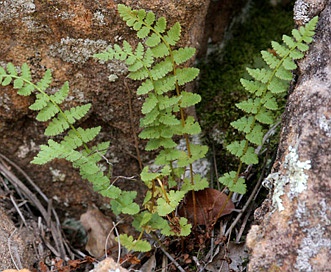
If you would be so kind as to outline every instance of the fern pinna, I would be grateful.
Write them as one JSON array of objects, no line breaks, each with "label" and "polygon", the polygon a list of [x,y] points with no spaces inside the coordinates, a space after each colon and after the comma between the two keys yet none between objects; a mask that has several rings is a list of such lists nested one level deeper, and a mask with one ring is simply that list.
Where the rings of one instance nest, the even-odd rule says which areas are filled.
[{"label": "fern pinna", "polygon": [[240,162],[237,172],[232,171],[219,178],[219,182],[228,187],[231,191],[243,194],[246,190],[245,180],[240,176],[241,170],[243,164],[250,165],[258,163],[258,155],[255,151],[255,147],[263,145],[263,138],[267,127],[273,125],[279,117],[279,102],[283,100],[293,76],[291,71],[297,68],[295,61],[304,57],[304,54],[309,48],[308,44],[312,42],[315,28],[319,17],[315,17],[304,26],[292,30],[292,37],[283,34],[283,44],[273,41],[272,44],[273,51],[260,51],[267,68],[257,69],[246,68],[251,79],[246,79],[242,78],[240,81],[244,89],[248,91],[251,97],[247,100],[236,104],[236,107],[245,112],[245,116],[231,123],[234,128],[245,135],[245,139],[238,141],[234,141],[227,146],[227,150],[232,154],[239,158]]},{"label": "fern pinna", "polygon": [[18,94],[24,96],[29,96],[34,93],[36,98],[34,103],[29,107],[31,110],[38,111],[36,118],[40,122],[49,122],[44,134],[51,137],[62,134],[66,131],[68,132],[59,143],[50,138],[47,145],[41,145],[39,153],[32,162],[36,164],[45,164],[56,158],[62,158],[72,162],[73,166],[79,169],[81,176],[91,182],[96,190],[105,196],[109,196],[109,181],[108,177],[104,175],[98,163],[102,158],[109,145],[109,141],[88,148],[88,143],[94,139],[99,134],[101,127],[97,127],[85,129],[78,127],[74,127],[75,122],[84,117],[90,110],[92,104],[87,104],[74,107],[67,110],[62,110],[60,106],[68,96],[69,92],[69,86],[68,82],[64,83],[60,90],[53,94],[47,94],[47,90],[52,82],[51,70],[47,70],[41,80],[36,83],[32,82],[31,74],[28,65],[24,63],[19,70],[12,63],[8,63],[6,69],[0,66],[0,82],[2,86],[6,86],[12,83],[14,88],[18,90]]},{"label": "fern pinna", "polygon": [[[179,218],[175,216],[174,211],[187,192],[202,189],[208,187],[208,182],[198,174],[193,173],[192,162],[205,157],[207,150],[206,146],[190,143],[190,136],[200,134],[201,128],[192,116],[186,116],[185,109],[198,103],[201,99],[200,95],[183,90],[185,84],[194,80],[200,71],[196,68],[186,67],[183,64],[195,55],[195,48],[187,47],[174,49],[180,38],[181,27],[178,22],[168,29],[166,19],[162,17],[156,19],[154,12],[142,10],[135,10],[119,3],[118,10],[120,15],[129,27],[137,32],[137,37],[143,41],[134,48],[124,40],[122,47],[116,44],[104,51],[94,56],[103,61],[115,59],[123,61],[127,65],[130,79],[143,81],[137,91],[137,95],[145,97],[141,112],[145,114],[140,123],[143,130],[139,135],[140,138],[148,140],[145,150],[160,150],[155,160],[155,164],[159,166],[159,171],[154,172],[145,166],[140,177],[149,189],[143,204],[146,210],[135,217],[134,225],[141,231],[149,231],[153,229],[160,229],[162,234],[169,235],[188,235],[191,230],[186,218]],[[186,150],[179,150],[173,136],[180,136],[184,138],[186,143]],[[120,198],[112,200],[113,206],[120,205]],[[167,215],[169,223],[162,218]],[[118,209],[116,213],[122,211]]]}]

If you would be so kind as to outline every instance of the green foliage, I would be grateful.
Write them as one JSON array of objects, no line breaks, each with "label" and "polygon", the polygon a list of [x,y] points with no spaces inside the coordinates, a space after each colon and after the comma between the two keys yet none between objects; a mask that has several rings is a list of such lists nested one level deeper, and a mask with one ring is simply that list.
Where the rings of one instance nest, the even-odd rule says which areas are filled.
[{"label": "green foliage", "polygon": [[[189,234],[191,226],[185,218],[174,217],[173,212],[189,190],[201,190],[208,186],[208,182],[192,172],[192,165],[195,161],[205,157],[208,147],[190,143],[190,137],[201,132],[200,124],[191,116],[186,117],[185,109],[199,103],[201,99],[200,95],[181,90],[183,86],[197,78],[199,72],[198,68],[185,67],[185,63],[195,55],[195,49],[190,47],[174,48],[179,40],[181,33],[181,27],[179,22],[168,28],[166,19],[162,17],[157,19],[151,11],[147,12],[143,10],[135,10],[119,3],[118,10],[120,15],[129,27],[136,31],[138,38],[142,40],[134,49],[128,42],[124,41],[122,46],[115,44],[104,52],[95,55],[95,57],[103,61],[109,61],[113,59],[123,61],[127,66],[129,72],[128,77],[134,80],[141,80],[141,84],[137,90],[137,95],[144,96],[144,102],[141,111],[145,115],[141,120],[140,124],[143,129],[138,137],[148,140],[145,148],[147,151],[156,150],[160,151],[154,162],[161,167],[157,173],[145,167],[141,174],[141,178],[149,190],[146,195],[144,204],[148,212],[131,209],[130,200],[118,199],[112,201],[112,207],[115,213],[121,213],[128,205],[131,213],[135,219],[135,225],[137,229],[142,229],[146,231],[157,229],[164,235],[176,235],[180,236]],[[187,145],[185,150],[178,150],[175,139],[178,135],[184,138]],[[184,172],[189,172],[189,177],[181,187],[179,181],[183,180]],[[163,219],[164,215],[168,218],[169,222]],[[139,249],[136,245],[135,250]]]},{"label": "green foliage", "polygon": [[304,52],[309,49],[308,44],[313,41],[314,30],[319,17],[315,17],[310,21],[306,25],[292,31],[292,37],[283,34],[283,44],[273,41],[272,44],[273,51],[261,51],[262,58],[265,63],[265,68],[254,68],[256,69],[247,68],[247,72],[251,78],[239,80],[251,97],[246,100],[236,104],[236,107],[245,112],[245,116],[231,123],[231,125],[245,136],[244,140],[231,142],[226,149],[232,154],[239,158],[240,162],[237,172],[231,171],[218,180],[233,192],[244,193],[246,188],[243,178],[239,177],[243,163],[249,165],[258,163],[258,157],[254,151],[255,147],[263,145],[263,138],[266,131],[279,118],[278,101],[282,100],[288,88],[293,76],[291,71],[297,68],[295,60],[304,56]]}]

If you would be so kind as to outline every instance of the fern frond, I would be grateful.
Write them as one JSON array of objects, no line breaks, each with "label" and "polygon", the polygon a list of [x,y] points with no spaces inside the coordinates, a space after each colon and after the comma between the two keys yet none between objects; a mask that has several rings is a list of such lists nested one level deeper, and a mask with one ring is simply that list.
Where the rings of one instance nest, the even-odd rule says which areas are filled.
[{"label": "fern frond", "polygon": [[39,91],[45,91],[50,85],[52,81],[52,75],[50,70],[48,68],[45,73],[41,80],[36,84],[37,87]]},{"label": "fern frond", "polygon": [[167,57],[162,61],[156,64],[150,71],[152,76],[153,80],[157,80],[162,78],[166,76],[167,74],[173,70],[173,66],[170,57]]},{"label": "fern frond", "polygon": [[198,94],[190,92],[182,91],[181,94],[180,106],[183,108],[185,108],[196,105],[197,104],[201,101],[201,96]]},{"label": "fern frond", "polygon": [[179,85],[181,86],[186,84],[187,83],[192,81],[197,77],[199,73],[199,69],[198,68],[190,67],[184,68],[177,68],[176,71],[176,77],[178,84]]},{"label": "fern frond", "polygon": [[58,91],[54,94],[49,96],[49,100],[51,100],[56,103],[59,104],[63,103],[68,96],[69,92],[69,83],[67,82],[65,82],[59,91]]},{"label": "fern frond", "polygon": [[177,65],[179,65],[185,62],[193,57],[196,51],[196,49],[191,47],[187,47],[183,48],[179,48],[178,50],[174,50],[173,53],[174,61],[175,61]]},{"label": "fern frond", "polygon": [[167,33],[164,37],[165,40],[169,45],[174,46],[175,46],[178,41],[179,41],[181,32],[181,27],[179,23],[177,22],[165,33]]},{"label": "fern frond", "polygon": [[60,109],[57,105],[50,102],[47,102],[47,105],[40,110],[36,117],[37,120],[43,122],[47,121],[54,117],[60,110]]}]

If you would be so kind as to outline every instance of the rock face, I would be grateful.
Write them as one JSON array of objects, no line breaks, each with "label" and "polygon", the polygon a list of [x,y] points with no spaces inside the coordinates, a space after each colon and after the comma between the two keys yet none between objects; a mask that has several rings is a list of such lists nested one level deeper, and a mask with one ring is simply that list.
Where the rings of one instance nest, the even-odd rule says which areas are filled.
[{"label": "rock face", "polygon": [[330,271],[331,245],[331,148],[331,43],[331,6],[330,1],[305,0],[307,1],[296,1],[294,17],[298,24],[302,24],[314,16],[319,15],[320,17],[314,41],[305,59],[299,62],[299,77],[293,91],[290,95],[284,116],[278,159],[274,166],[271,178],[274,182],[273,194],[269,212],[264,215],[261,225],[252,227],[247,238],[247,243],[252,251],[248,271]]},{"label": "rock face", "polygon": [[[153,11],[159,16],[166,16],[169,26],[178,21],[182,24],[182,37],[181,44],[198,48],[202,36],[203,26],[209,2],[204,0],[164,1],[125,1],[101,0],[97,1],[81,0],[53,0],[47,1],[35,0],[1,1],[0,10],[0,66],[10,61],[19,67],[24,61],[30,65],[34,78],[39,79],[47,69],[52,69],[54,78],[53,87],[60,87],[65,81],[69,81],[71,92],[66,104],[70,106],[92,102],[93,108],[88,118],[83,122],[82,126],[93,126],[100,125],[104,128],[97,141],[111,140],[112,146],[107,156],[113,165],[113,175],[130,176],[138,175],[139,171],[136,155],[133,132],[138,133],[141,101],[134,94],[136,85],[128,81],[132,99],[132,118],[128,115],[129,103],[128,92],[123,83],[126,74],[123,66],[115,63],[102,65],[90,57],[94,54],[101,51],[109,45],[127,40],[132,46],[137,43],[135,33],[124,24],[117,14],[116,7],[119,2],[135,8],[142,8]],[[11,87],[0,87],[0,140],[1,152],[16,162],[27,171],[45,194],[55,199],[54,203],[68,212],[82,211],[82,206],[90,202],[97,202],[99,198],[66,162],[56,161],[41,167],[28,164],[36,154],[39,144],[45,143],[46,139],[43,135],[44,125],[35,121],[35,115],[27,109],[33,99],[29,97],[20,97]],[[117,74],[119,78],[114,84],[108,81],[109,74]],[[150,159],[145,156],[144,159],[146,163]],[[139,148],[144,149],[142,144]]]}]

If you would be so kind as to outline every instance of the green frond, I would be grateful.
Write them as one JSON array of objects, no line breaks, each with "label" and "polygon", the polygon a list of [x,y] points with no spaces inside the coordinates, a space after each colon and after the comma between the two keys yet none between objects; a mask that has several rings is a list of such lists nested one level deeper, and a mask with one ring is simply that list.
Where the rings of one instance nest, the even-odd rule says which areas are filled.
[{"label": "green frond", "polygon": [[36,94],[36,99],[34,103],[29,106],[29,109],[37,111],[43,109],[45,107],[46,107],[49,102],[49,96],[41,93],[37,93],[39,94]]},{"label": "green frond", "polygon": [[155,14],[151,11],[149,11],[146,16],[145,21],[146,25],[151,26],[155,21]]},{"label": "green frond", "polygon": [[187,83],[192,81],[197,77],[199,73],[199,69],[198,68],[190,67],[186,67],[184,68],[177,68],[176,71],[176,77],[178,84],[179,85],[181,86],[186,84]]},{"label": "green frond", "polygon": [[178,104],[182,97],[180,96],[175,96],[169,97],[165,96],[159,99],[159,109],[162,110],[166,109]]},{"label": "green frond", "polygon": [[97,127],[96,127],[84,129],[80,127],[77,128],[77,132],[84,143],[87,143],[91,141],[98,135],[99,135],[100,131],[101,131],[101,127],[99,126]]},{"label": "green frond", "polygon": [[160,17],[155,24],[154,29],[154,30],[160,34],[164,33],[166,29],[166,25],[167,25],[165,17]]},{"label": "green frond", "polygon": [[135,52],[135,54],[136,58],[141,59],[143,59],[144,53],[144,47],[142,43],[140,41],[137,45]]},{"label": "green frond", "polygon": [[76,122],[76,120],[79,120],[85,116],[89,111],[91,107],[91,105],[90,103],[79,106],[73,107],[68,110],[64,111],[64,115],[66,116],[67,120],[70,124],[72,124]]},{"label": "green frond", "polygon": [[120,213],[128,214],[133,215],[138,213],[140,209],[138,205],[137,204],[133,202],[136,197],[137,193],[136,191],[122,191],[120,196],[118,198],[114,199],[111,200],[111,206],[113,211],[116,216]]},{"label": "green frond", "polygon": [[179,23],[177,21],[166,33],[168,34],[164,36],[164,38],[168,44],[174,46],[179,41],[181,32],[181,27]]},{"label": "green frond", "polygon": [[[238,178],[235,171],[230,171],[232,172],[227,173],[223,176],[219,178],[219,182],[224,185],[228,187],[231,190],[229,191],[235,192],[241,194],[245,194],[246,192],[246,187],[245,180],[242,178]],[[237,182],[234,182],[235,181]]]},{"label": "green frond", "polygon": [[[271,81],[270,82],[267,87],[271,92],[272,93],[276,94],[286,92],[289,86],[289,81],[282,79],[281,79],[277,76],[278,77],[273,77]],[[288,75],[285,74],[283,75],[280,76],[289,76],[289,73]],[[292,77],[292,74],[291,75]]]},{"label": "green frond", "polygon": [[157,58],[161,58],[167,56],[169,56],[169,50],[167,46],[163,43],[161,43],[156,46],[152,48],[151,49],[152,52],[154,57]]},{"label": "green frond", "polygon": [[247,143],[245,140],[240,140],[242,141],[235,141],[226,146],[226,149],[233,155],[240,158],[244,153]]},{"label": "green frond", "polygon": [[293,38],[287,35],[283,35],[282,38],[282,39],[286,45],[290,48],[294,48],[296,47],[296,43]]},{"label": "green frond", "polygon": [[171,91],[175,89],[176,80],[175,76],[171,75],[168,75],[167,77],[154,81],[154,84],[155,92],[160,95],[169,91]]},{"label": "green frond", "polygon": [[289,49],[283,45],[279,44],[278,42],[272,41],[271,43],[272,47],[281,58],[285,57],[289,53]]},{"label": "green frond", "polygon": [[69,123],[65,117],[64,115],[60,114],[55,118],[53,118],[51,122],[50,122],[45,130],[44,134],[47,136],[53,136],[58,135],[65,131],[65,130],[69,128]]},{"label": "green frond", "polygon": [[12,64],[14,63],[8,62],[6,67],[9,74],[9,75],[16,76],[17,76],[18,72],[17,74],[17,70],[16,67]]},{"label": "green frond", "polygon": [[258,146],[262,145],[262,142],[264,135],[263,129],[261,125],[257,124],[255,124],[255,125],[251,131],[247,134],[246,135],[246,139],[250,142]]},{"label": "green frond", "polygon": [[28,96],[32,94],[31,93],[35,90],[34,85],[30,84],[27,84],[25,85],[21,88],[19,89],[17,93],[20,95],[24,96]]},{"label": "green frond", "polygon": [[188,116],[186,120],[185,119],[185,124],[183,128],[182,129],[182,133],[184,134],[193,135],[197,135],[201,132],[201,128],[199,124],[195,119],[193,116]]},{"label": "green frond", "polygon": [[153,80],[157,80],[162,78],[166,76],[169,72],[173,70],[173,66],[170,58],[168,57],[167,56],[164,60],[154,65],[150,72],[153,78]]},{"label": "green frond", "polygon": [[285,69],[284,66],[280,66],[277,70],[275,75],[280,79],[287,81],[291,81],[293,77],[293,75],[291,71]]},{"label": "green frond", "polygon": [[6,75],[1,83],[3,87],[4,86],[9,86],[7,85],[11,84],[12,80],[12,77],[7,75]]},{"label": "green frond", "polygon": [[23,63],[21,67],[21,76],[24,80],[28,81],[32,81],[31,72],[29,66],[25,63]]},{"label": "green frond", "polygon": [[139,69],[138,71],[132,72],[129,73],[128,77],[134,80],[143,80],[147,78],[148,78],[149,75],[147,70],[143,68]]},{"label": "green frond", "polygon": [[143,39],[147,37],[150,33],[150,29],[151,30],[149,27],[145,26],[143,26],[137,33],[137,37],[141,39]]},{"label": "green frond", "polygon": [[261,103],[261,99],[257,97],[258,98],[253,99],[251,98],[247,100],[237,103],[236,102],[236,107],[246,112],[246,113],[250,113],[255,114],[257,113]]},{"label": "green frond", "polygon": [[241,84],[249,93],[254,94],[257,96],[259,96],[263,95],[266,89],[266,84],[263,83],[258,81],[252,80],[246,80],[248,79],[241,78],[240,81]]},{"label": "green frond", "polygon": [[149,79],[147,79],[138,87],[137,91],[137,95],[143,95],[148,93],[153,90],[154,90],[153,82]]},{"label": "green frond", "polygon": [[304,56],[304,54],[300,51],[296,49],[294,49],[294,50],[290,52],[290,57],[295,60],[300,59],[302,59]]},{"label": "green frond", "polygon": [[175,61],[177,65],[179,65],[186,62],[188,60],[193,57],[196,51],[196,49],[192,47],[186,47],[184,48],[179,48],[178,50],[174,50],[173,53],[174,61]]},{"label": "green frond", "polygon": [[190,92],[182,91],[181,94],[180,106],[183,108],[186,108],[195,105],[201,101],[201,96],[198,94]]},{"label": "green frond", "polygon": [[52,75],[50,70],[48,68],[45,73],[42,79],[36,84],[37,86],[38,91],[44,91],[48,88],[52,81]]},{"label": "green frond", "polygon": [[246,151],[244,155],[242,156],[241,156],[240,160],[247,165],[258,164],[259,160],[258,161],[258,157],[253,147],[249,146]]},{"label": "green frond", "polygon": [[13,87],[15,88],[13,89],[19,89],[23,87],[24,83],[23,79],[21,78],[16,78],[14,81]]},{"label": "green frond", "polygon": [[156,106],[158,104],[158,100],[156,96],[157,95],[151,94],[146,98],[146,99],[144,103],[143,102],[142,110],[141,110],[143,114],[147,114],[151,112]]},{"label": "green frond", "polygon": [[157,213],[161,216],[165,216],[174,211],[179,204],[183,199],[186,193],[185,191],[178,191],[170,190],[167,195],[167,197],[168,201],[167,201],[163,198],[159,198],[157,201]]},{"label": "green frond", "polygon": [[261,51],[261,54],[263,59],[271,69],[275,69],[279,63],[279,59],[274,55],[271,53],[267,51]]},{"label": "green frond", "polygon": [[119,240],[121,244],[122,245],[130,251],[131,250],[139,252],[147,252],[151,250],[151,246],[147,241],[141,240],[134,240],[132,236],[128,236],[127,234],[120,234],[119,239]]},{"label": "green frond", "polygon": [[277,101],[275,97],[269,97],[269,99],[264,100],[266,101],[260,101],[262,102],[264,107],[270,110],[274,110],[273,111],[278,109],[279,108],[278,105]]},{"label": "green frond", "polygon": [[60,146],[62,149],[62,146],[55,142],[55,141],[51,139],[49,140],[48,141],[48,145],[40,145],[40,150],[38,154],[34,158],[31,162],[31,163],[40,165],[45,164],[60,156],[61,150],[59,151]]},{"label": "green frond", "polygon": [[158,139],[153,139],[149,140],[149,141],[146,146],[145,149],[147,151],[155,150],[161,147],[168,148],[173,148],[177,146],[177,145],[172,139],[166,138],[160,138]]},{"label": "green frond", "polygon": [[243,132],[246,134],[250,132],[251,131],[255,121],[255,118],[252,116],[247,116],[249,117],[244,116],[239,119],[235,121],[231,122],[231,126],[235,128],[239,131]]},{"label": "green frond", "polygon": [[50,100],[58,104],[59,104],[63,103],[66,98],[68,97],[69,91],[69,83],[67,82],[65,82],[59,91],[58,91],[54,94],[49,96],[49,100]]},{"label": "green frond", "polygon": [[159,121],[163,124],[171,126],[174,126],[180,124],[180,120],[177,119],[176,116],[175,116],[171,114],[163,114],[163,115],[159,117]]},{"label": "green frond", "polygon": [[40,110],[36,117],[37,120],[43,122],[47,121],[54,117],[60,110],[58,106],[53,104],[54,103],[48,102],[47,101],[47,105]]},{"label": "green frond", "polygon": [[150,48],[147,48],[147,50],[145,52],[143,60],[142,60],[144,65],[146,68],[150,68],[154,62],[154,57],[152,52]]},{"label": "green frond", "polygon": [[154,33],[148,37],[145,42],[146,45],[152,48],[158,45],[161,41],[160,37],[155,33]]},{"label": "green frond", "polygon": [[149,115],[147,115],[140,120],[140,123],[141,127],[149,126],[151,124],[156,120],[160,113],[158,108],[156,106],[152,111],[147,114]]},{"label": "green frond", "polygon": [[263,124],[269,125],[274,124],[275,120],[274,119],[274,114],[266,108],[265,107],[261,107],[260,111],[255,115],[256,120]]},{"label": "green frond", "polygon": [[290,71],[296,69],[297,67],[297,65],[295,63],[292,59],[293,58],[288,57],[284,59],[282,64],[284,68],[285,69]]},{"label": "green frond", "polygon": [[264,68],[261,69],[257,68],[253,69],[249,68],[246,68],[246,69],[250,76],[254,78],[254,79],[263,83],[266,83],[272,78],[273,74],[272,70],[268,69],[264,69]]}]

